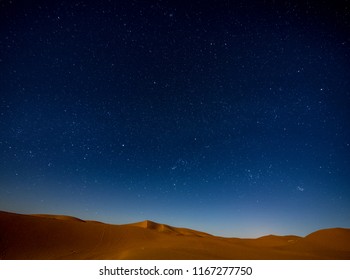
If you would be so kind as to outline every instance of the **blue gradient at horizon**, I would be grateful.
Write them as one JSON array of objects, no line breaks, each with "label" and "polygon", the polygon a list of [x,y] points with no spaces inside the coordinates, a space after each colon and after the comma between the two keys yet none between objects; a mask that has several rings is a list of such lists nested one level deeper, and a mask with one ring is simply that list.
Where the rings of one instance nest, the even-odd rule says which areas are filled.
[{"label": "blue gradient at horizon", "polygon": [[185,1],[114,1],[0,1],[0,210],[24,213],[57,213],[118,224],[134,222],[147,219],[176,226],[187,227],[223,236],[254,237],[266,234],[288,234],[305,235],[318,229],[332,227],[350,227],[350,114],[349,7],[315,1],[299,4],[285,3],[263,4],[259,1]]}]

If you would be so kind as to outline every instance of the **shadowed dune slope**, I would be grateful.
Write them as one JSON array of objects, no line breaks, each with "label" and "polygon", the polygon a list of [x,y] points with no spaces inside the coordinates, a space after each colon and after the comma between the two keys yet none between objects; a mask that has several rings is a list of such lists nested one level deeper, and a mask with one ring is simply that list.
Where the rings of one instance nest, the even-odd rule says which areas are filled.
[{"label": "shadowed dune slope", "polygon": [[335,228],[317,231],[303,238],[296,236],[276,236],[272,235],[254,239],[227,238],[219,237],[190,229],[173,227],[168,225],[147,221],[124,225],[113,225],[92,221],[84,221],[73,217],[58,215],[24,215],[4,212],[0,212],[0,259],[350,259],[350,229]]}]

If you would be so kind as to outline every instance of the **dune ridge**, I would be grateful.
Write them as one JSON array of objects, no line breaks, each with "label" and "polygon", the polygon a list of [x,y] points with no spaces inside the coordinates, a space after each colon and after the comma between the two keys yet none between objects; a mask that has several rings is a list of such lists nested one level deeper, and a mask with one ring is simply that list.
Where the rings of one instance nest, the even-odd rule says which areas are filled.
[{"label": "dune ridge", "polygon": [[143,228],[147,229],[156,230],[156,231],[166,233],[179,235],[196,236],[200,237],[211,236],[210,234],[186,228],[180,228],[171,226],[164,224],[160,224],[149,220],[146,220],[136,223],[129,224],[130,226],[134,226]]},{"label": "dune ridge", "polygon": [[43,214],[31,214],[31,216],[46,218],[54,219],[59,220],[73,221],[86,222],[86,221],[72,216],[62,215]]},{"label": "dune ridge", "polygon": [[137,223],[121,225],[114,225],[93,221],[85,221],[71,216],[38,214],[32,215],[18,214],[0,211],[0,259],[119,259],[237,259],[268,259],[273,260],[302,259],[350,259],[350,229],[341,228],[323,229],[312,233],[304,237],[290,235],[286,236],[269,235],[254,239],[234,238],[227,238],[215,236],[206,233],[185,228],[179,228],[147,220]]}]

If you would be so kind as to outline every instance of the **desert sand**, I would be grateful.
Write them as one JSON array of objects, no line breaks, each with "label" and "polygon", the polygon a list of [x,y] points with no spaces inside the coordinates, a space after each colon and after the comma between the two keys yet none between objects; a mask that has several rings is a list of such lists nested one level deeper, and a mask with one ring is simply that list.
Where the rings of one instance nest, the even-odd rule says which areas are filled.
[{"label": "desert sand", "polygon": [[248,259],[258,260],[263,259],[276,260],[299,259],[350,259],[350,229],[336,228],[319,230],[304,237],[292,236],[280,236],[270,235],[254,239],[228,238],[214,236],[206,233],[184,228],[178,228],[149,221],[123,225],[114,225],[93,221],[85,221],[74,217],[58,215],[27,215],[4,212],[0,211],[0,259],[33,259],[37,260],[52,259],[62,259],[66,260],[77,259],[137,259],[141,260],[158,259]]}]

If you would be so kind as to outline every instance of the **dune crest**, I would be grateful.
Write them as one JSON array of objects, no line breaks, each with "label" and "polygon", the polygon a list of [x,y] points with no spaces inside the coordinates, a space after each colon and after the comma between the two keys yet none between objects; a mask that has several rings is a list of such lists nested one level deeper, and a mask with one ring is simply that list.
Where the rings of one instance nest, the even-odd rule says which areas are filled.
[{"label": "dune crest", "polygon": [[148,220],[145,220],[143,221],[131,224],[129,225],[132,225],[143,228],[155,230],[161,232],[163,232],[171,228],[167,225],[161,224]]},{"label": "dune crest", "polygon": [[138,259],[268,259],[273,260],[302,259],[350,259],[350,229],[339,228],[319,230],[305,237],[293,236],[281,236],[269,235],[254,239],[226,238],[216,236],[186,228],[179,228],[147,220],[138,223],[122,225],[114,225],[91,221],[86,221],[69,216],[55,215],[26,215],[4,212],[0,211],[0,259]]},{"label": "dune crest", "polygon": [[211,236],[210,234],[190,229],[186,228],[180,228],[171,226],[164,224],[160,224],[153,221],[147,220],[136,223],[130,224],[129,225],[143,228],[165,233],[171,233],[179,235],[196,236],[200,237],[207,236]]},{"label": "dune crest", "polygon": [[60,215],[44,214],[33,214],[30,216],[38,217],[54,219],[59,220],[71,221],[86,222],[86,221],[72,216],[64,215]]}]

